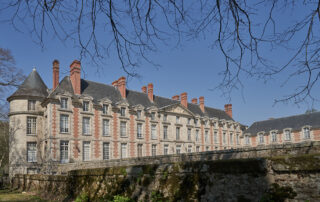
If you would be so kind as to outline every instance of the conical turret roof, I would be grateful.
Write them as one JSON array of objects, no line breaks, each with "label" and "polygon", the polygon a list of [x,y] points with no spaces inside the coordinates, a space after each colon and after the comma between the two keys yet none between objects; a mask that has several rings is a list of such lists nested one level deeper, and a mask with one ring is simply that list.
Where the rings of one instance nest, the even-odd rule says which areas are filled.
[{"label": "conical turret roof", "polygon": [[38,73],[34,68],[33,70],[25,80],[13,94],[9,97],[8,96],[8,101],[9,101],[16,97],[29,96],[38,97],[42,97],[44,98],[48,96],[47,87]]}]

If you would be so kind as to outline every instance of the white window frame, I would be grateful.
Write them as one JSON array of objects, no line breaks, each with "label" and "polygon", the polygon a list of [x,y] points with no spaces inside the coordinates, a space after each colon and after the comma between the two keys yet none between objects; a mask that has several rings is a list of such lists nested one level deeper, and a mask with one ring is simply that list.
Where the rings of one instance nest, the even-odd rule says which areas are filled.
[{"label": "white window frame", "polygon": [[166,123],[167,119],[167,114],[164,114],[163,117],[163,121],[165,121]]},{"label": "white window frame", "polygon": [[195,136],[196,142],[199,142],[199,130],[197,128],[195,134],[196,138]]},{"label": "white window frame", "polygon": [[176,145],[176,154],[181,154],[181,145]]},{"label": "white window frame", "polygon": [[83,117],[82,124],[82,131],[83,135],[91,135],[91,126],[90,128],[91,124],[91,118],[89,117]]},{"label": "white window frame", "polygon": [[151,152],[152,156],[156,156],[157,154],[156,149],[157,151],[157,145],[156,144],[152,144],[152,148]]},{"label": "white window frame", "polygon": [[[89,141],[84,141],[83,144],[83,161],[90,161],[91,157],[91,142]],[[89,153],[86,153],[87,152]]]},{"label": "white window frame", "polygon": [[126,115],[126,108],[125,107],[121,107],[120,110],[120,116],[125,117]]},{"label": "white window frame", "polygon": [[142,115],[142,110],[137,110],[137,119],[141,119]]},{"label": "white window frame", "polygon": [[127,143],[121,143],[121,148],[120,146],[121,152],[120,151],[121,156],[121,159],[126,158],[128,158],[128,154]]},{"label": "white window frame", "polygon": [[138,144],[137,147],[137,157],[142,157],[143,155],[143,144]]},{"label": "white window frame", "polygon": [[200,152],[200,146],[196,146],[196,152]]},{"label": "white window frame", "polygon": [[85,112],[89,112],[90,108],[90,105],[89,107],[90,103],[89,101],[83,101],[83,111]]},{"label": "white window frame", "polygon": [[63,109],[68,109],[68,98],[66,98],[64,97],[60,99],[60,108]]},{"label": "white window frame", "polygon": [[164,155],[168,155],[169,153],[169,146],[170,145],[166,144],[164,146]]},{"label": "white window frame", "polygon": [[108,114],[108,110],[109,106],[108,104],[103,104],[102,109],[102,113],[104,114]]},{"label": "white window frame", "polygon": [[271,143],[276,143],[277,141],[277,132],[275,131],[271,131],[270,133],[271,139]]},{"label": "white window frame", "polygon": [[110,143],[108,142],[103,142],[103,157],[102,155],[104,161],[105,160],[109,160],[111,156],[110,153]]},{"label": "white window frame", "polygon": [[36,109],[35,110],[36,100],[28,100],[28,106],[27,107],[28,111],[35,111]]},{"label": "white window frame", "polygon": [[247,134],[245,137],[245,145],[250,145],[250,138]]},{"label": "white window frame", "polygon": [[188,145],[188,151],[187,149],[188,153],[192,153],[192,145]]},{"label": "white window frame", "polygon": [[180,127],[176,127],[176,140],[180,140]]},{"label": "white window frame", "polygon": [[205,130],[205,142],[208,143],[209,141],[209,137],[208,130]]},{"label": "white window frame", "polygon": [[223,132],[223,144],[226,144],[226,132]]},{"label": "white window frame", "polygon": [[108,119],[103,119],[102,124],[103,132],[102,136],[110,136],[110,120]]},{"label": "white window frame", "polygon": [[163,138],[164,140],[168,140],[168,126],[164,125],[166,126],[163,126]]},{"label": "white window frame", "polygon": [[[306,140],[310,140],[311,138],[311,131],[310,126],[306,126],[302,128],[303,139]],[[308,133],[306,133],[307,130]]]},{"label": "white window frame", "polygon": [[60,133],[67,133],[71,132],[69,130],[69,115],[65,114],[60,114]]},{"label": "white window frame", "polygon": [[187,135],[188,141],[191,141],[191,135],[192,131],[191,128],[187,128]]},{"label": "white window frame", "polygon": [[152,140],[156,140],[157,138],[157,125],[155,124],[151,124],[151,138]]},{"label": "white window frame", "polygon": [[28,116],[27,117],[27,131],[26,129],[27,135],[36,135],[37,128],[36,125],[37,119],[36,117]]},{"label": "white window frame", "polygon": [[128,124],[124,121],[120,121],[120,137],[127,137],[127,130],[126,132],[127,128],[126,125]]},{"label": "white window frame", "polygon": [[69,163],[69,141],[61,140],[60,143],[60,162],[63,163]]},{"label": "white window frame", "polygon": [[154,121],[156,120],[156,113],[155,112],[151,112],[151,120]]},{"label": "white window frame", "polygon": [[143,131],[142,127],[142,123],[137,123],[137,139],[142,139],[143,137],[142,131]]},{"label": "white window frame", "polygon": [[216,131],[214,131],[214,143],[218,143],[218,137],[217,139],[218,134],[217,136],[218,132]]},{"label": "white window frame", "polygon": [[284,135],[284,140],[287,141],[291,141],[292,140],[291,129],[284,129],[284,133],[283,131]]},{"label": "white window frame", "polygon": [[264,134],[262,133],[258,133],[258,138],[259,142],[258,140],[259,144],[264,144]]},{"label": "white window frame", "polygon": [[229,134],[230,140],[230,145],[233,145],[233,133],[231,133]]},{"label": "white window frame", "polygon": [[34,163],[38,162],[37,161],[37,142],[27,142],[27,162]]}]

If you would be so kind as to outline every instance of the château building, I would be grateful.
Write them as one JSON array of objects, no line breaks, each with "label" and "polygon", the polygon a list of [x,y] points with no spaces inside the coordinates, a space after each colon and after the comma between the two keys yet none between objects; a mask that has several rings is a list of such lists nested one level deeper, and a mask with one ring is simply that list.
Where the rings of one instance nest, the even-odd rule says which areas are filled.
[{"label": "ch\u00e2teau building", "polygon": [[17,173],[40,173],[43,165],[54,163],[62,164],[85,161],[93,161],[126,158],[186,153],[238,148],[243,145],[242,125],[232,119],[232,104],[227,104],[224,111],[209,107],[205,103],[204,97],[194,98],[190,104],[186,93],[173,96],[171,100],[154,94],[154,87],[152,83],[142,87],[141,92],[126,89],[126,77],[121,77],[110,85],[87,80],[81,79],[81,65],[79,61],[74,60],[70,66],[70,76],[66,76],[60,82],[59,75],[59,63],[56,59],[53,63],[53,87],[49,89],[35,69],[30,74],[17,90],[7,99],[10,103],[10,170],[11,175]]}]

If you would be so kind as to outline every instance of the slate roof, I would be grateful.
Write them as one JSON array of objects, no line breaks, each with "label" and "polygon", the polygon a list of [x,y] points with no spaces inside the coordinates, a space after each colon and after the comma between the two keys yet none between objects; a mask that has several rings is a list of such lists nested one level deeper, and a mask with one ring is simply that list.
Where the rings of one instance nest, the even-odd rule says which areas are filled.
[{"label": "slate roof", "polygon": [[320,112],[314,112],[316,113],[303,114],[292,116],[268,120],[255,122],[243,133],[250,133],[251,135],[255,135],[259,132],[263,131],[265,132],[269,132],[272,130],[276,130],[281,131],[286,128],[290,128],[293,130],[301,130],[302,127],[307,125],[312,127],[313,128],[319,128],[320,126]]},{"label": "slate roof", "polygon": [[[110,100],[114,103],[121,101],[122,99],[120,92],[116,88],[111,85],[81,79],[81,94],[91,96],[96,104],[100,100],[104,98],[108,98]],[[180,103],[180,101],[178,101],[163,97],[154,95],[154,100],[152,103],[149,99],[147,93],[139,92],[126,89],[126,99],[128,103],[132,106],[141,105],[147,108],[152,106],[156,106],[157,108],[161,108],[167,106],[175,104]],[[224,111],[208,107],[205,107],[205,113],[203,113],[198,105],[192,103],[188,103],[188,110],[189,110],[196,115],[207,116],[211,118],[215,117],[219,119],[232,120],[232,118],[227,115]],[[67,75],[59,84],[57,88],[51,93],[49,97],[54,97],[57,93],[61,93],[68,92],[73,94],[73,90],[70,78]]]},{"label": "slate roof", "polygon": [[48,95],[48,89],[46,85],[36,70],[34,69],[28,76],[25,80],[13,94],[9,97],[8,96],[8,100],[12,99],[14,97],[28,96],[41,97],[46,98]]}]

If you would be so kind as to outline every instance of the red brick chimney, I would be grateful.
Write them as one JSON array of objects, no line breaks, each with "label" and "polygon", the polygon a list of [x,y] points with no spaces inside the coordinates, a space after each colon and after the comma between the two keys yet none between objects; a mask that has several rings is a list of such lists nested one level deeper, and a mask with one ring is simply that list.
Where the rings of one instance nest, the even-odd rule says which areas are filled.
[{"label": "red brick chimney", "polygon": [[52,88],[53,90],[58,86],[59,82],[59,62],[58,60],[54,60],[53,63],[53,88]]},{"label": "red brick chimney", "polygon": [[112,82],[112,86],[113,86],[117,88],[118,88],[118,80],[114,80],[116,81]]},{"label": "red brick chimney", "polygon": [[187,94],[185,91],[183,94],[182,92],[180,98],[181,96],[181,104],[185,107],[187,108],[188,107]]},{"label": "red brick chimney", "polygon": [[126,97],[126,78],[124,77],[120,77],[118,80],[117,86],[118,84],[118,90],[119,90],[122,97],[123,98],[125,99]]},{"label": "red brick chimney", "polygon": [[202,96],[198,98],[200,99],[199,100],[200,108],[202,111],[203,112],[205,112],[204,105],[204,97]]},{"label": "red brick chimney", "polygon": [[174,95],[176,96],[172,96],[172,100],[177,100],[178,102],[179,98],[179,95]]},{"label": "red brick chimney", "polygon": [[147,87],[145,86],[144,85],[141,89],[143,93],[147,93]]},{"label": "red brick chimney", "polygon": [[148,97],[151,102],[153,102],[153,97],[154,99],[153,92],[153,85],[154,84],[150,83],[148,85]]},{"label": "red brick chimney", "polygon": [[232,119],[232,104],[225,104],[224,108],[225,106],[225,111]]},{"label": "red brick chimney", "polygon": [[71,63],[70,68],[70,78],[73,88],[75,94],[81,94],[81,74],[80,76],[81,69],[81,65],[80,61],[76,60],[75,60]]},{"label": "red brick chimney", "polygon": [[193,104],[198,104],[197,98],[193,98],[192,101]]}]

